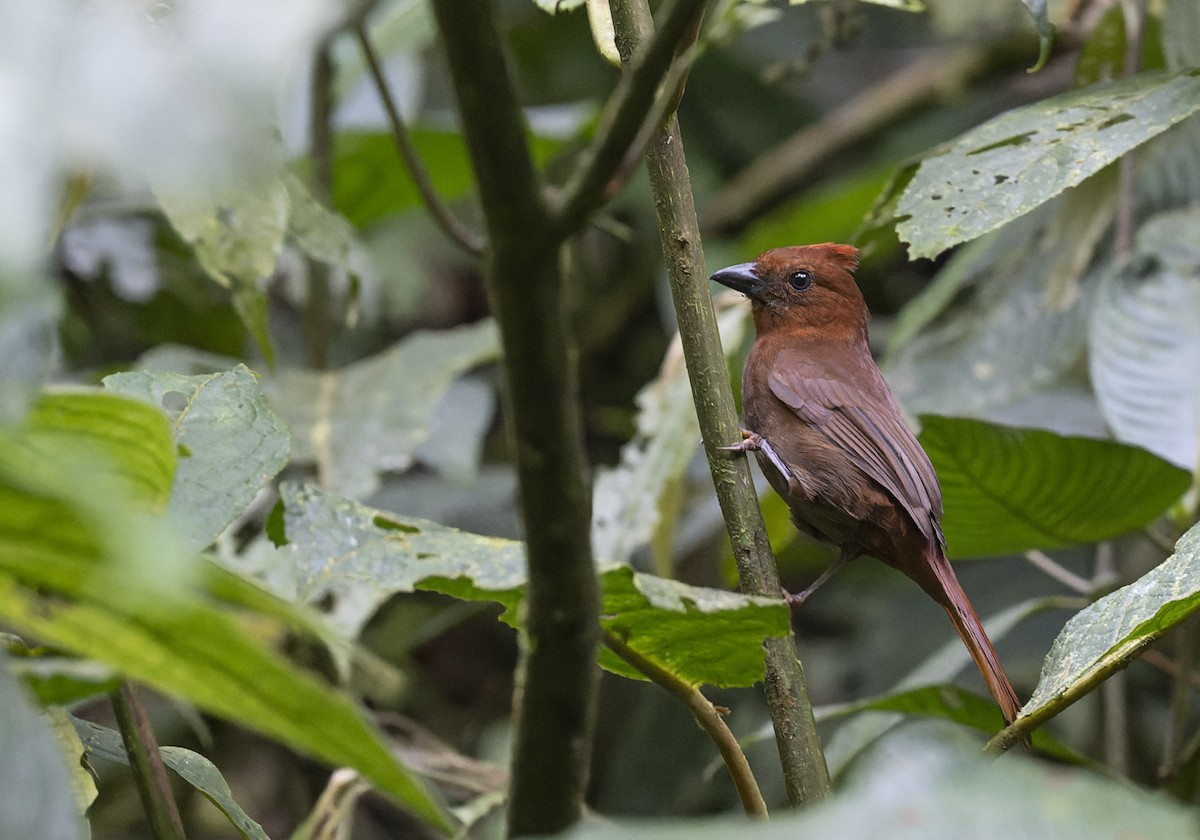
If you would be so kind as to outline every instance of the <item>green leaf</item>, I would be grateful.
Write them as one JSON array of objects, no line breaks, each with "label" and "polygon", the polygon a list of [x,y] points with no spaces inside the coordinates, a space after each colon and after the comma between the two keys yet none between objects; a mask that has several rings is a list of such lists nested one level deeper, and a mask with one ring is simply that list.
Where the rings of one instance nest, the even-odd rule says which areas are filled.
[{"label": "green leaf", "polygon": [[[432,590],[463,599],[496,601],[508,608],[502,618],[516,627],[526,579],[524,548],[520,542],[474,535],[421,520],[382,512],[314,488],[287,483],[281,488],[289,550],[297,566],[303,600],[333,600],[333,621],[356,632],[379,604],[398,591]],[[695,587],[634,572],[626,566],[607,567],[601,574],[604,625],[637,651],[693,684],[749,685],[763,677],[763,638],[788,634],[791,613],[783,601]],[[600,664],[626,676],[637,675],[605,651]]]},{"label": "green leaf", "polygon": [[11,671],[23,680],[39,703],[45,706],[53,705],[68,706],[84,700],[97,699],[116,689],[119,684],[119,677],[113,668],[96,661],[62,656],[30,656],[10,659]]},{"label": "green leaf", "polygon": [[169,429],[162,411],[141,401],[95,390],[55,391],[43,394],[29,416],[23,440],[25,445],[50,457],[61,457],[82,441],[92,450],[102,453],[103,463],[111,467],[109,476],[121,482],[129,496],[152,510],[161,510],[167,505],[175,472],[176,460]]},{"label": "green leaf", "polygon": [[294,463],[316,463],[323,485],[342,495],[362,497],[378,488],[380,471],[401,471],[412,465],[417,447],[427,438],[432,417],[440,400],[461,373],[499,356],[498,333],[491,319],[449,330],[416,332],[380,354],[335,371],[284,370],[264,384],[275,408],[283,415],[291,429],[295,446],[292,457]]},{"label": "green leaf", "polygon": [[[627,566],[602,573],[603,599],[601,625],[616,634],[635,651],[692,685],[710,684],[721,687],[748,686],[762,680],[764,672],[764,640],[769,637],[786,636],[790,631],[791,610],[784,601],[686,585],[677,581],[634,572]],[[605,648],[599,660],[607,670],[632,678],[642,678],[640,674]]]},{"label": "green leaf", "polygon": [[1142,449],[1109,441],[1063,436],[1043,430],[1006,427],[975,420],[922,415],[921,441],[935,467],[943,489],[945,513],[942,523],[951,557],[998,555],[1102,541],[1142,527],[1161,514],[1187,490],[1191,475]]},{"label": "green leaf", "polygon": [[1027,71],[1032,73],[1042,69],[1049,57],[1053,46],[1055,31],[1054,25],[1050,22],[1048,12],[1048,0],[1022,0],[1032,16],[1039,35],[1039,55],[1035,64]]},{"label": "green leaf", "polygon": [[283,176],[282,182],[287,192],[289,209],[287,233],[290,240],[307,256],[347,271],[351,270],[351,255],[357,246],[354,230],[345,217],[328,209],[312,195],[307,186],[295,175],[290,173]]},{"label": "green leaf", "polygon": [[[441,810],[422,785],[394,760],[381,738],[349,700],[268,650],[233,616],[210,605],[204,595],[184,579],[164,582],[143,574],[121,574],[122,568],[133,571],[131,558],[115,556],[112,535],[89,527],[66,502],[0,486],[0,538],[8,548],[0,560],[0,614],[9,624],[50,643],[113,665],[130,677],[250,727],[336,765],[350,765],[369,777],[378,788],[439,828],[449,827]],[[96,504],[108,507],[108,527],[126,534],[126,541],[145,556],[134,559],[140,564],[163,560],[163,546],[144,521],[128,515],[115,497]]]},{"label": "green leaf", "polygon": [[[606,562],[627,563],[634,551],[649,541],[661,519],[660,501],[669,484],[680,476],[699,451],[700,431],[680,343],[677,336],[666,355],[658,376],[639,391],[635,401],[638,409],[636,433],[632,440],[622,447],[620,465],[611,469],[601,469],[596,480],[593,496],[592,546],[596,556]],[[722,345],[730,354],[739,348],[748,322],[746,300],[741,294],[729,293],[714,297]]]},{"label": "green leaf", "polygon": [[1053,838],[1057,840],[1126,840],[1151,837],[1193,840],[1200,836],[1191,807],[1119,781],[1012,756],[999,760],[981,754],[977,744],[940,725],[925,723],[898,730],[861,761],[852,779],[832,798],[816,807],[774,815],[769,823],[752,823],[734,816],[684,820],[620,821],[587,826],[570,834],[576,840],[790,840],[797,838],[885,838],[889,840],[1008,840],[1015,838]]},{"label": "green leaf", "polygon": [[1099,171],[1125,153],[1200,109],[1200,70],[1190,69],[1173,74],[1147,73],[1070,92],[1005,113],[960,136],[925,159],[898,202],[898,234],[910,244],[911,257],[933,257],[956,244],[973,239],[1024,214]]},{"label": "green leaf", "polygon": [[277,179],[247,187],[215,191],[210,194],[158,191],[158,198],[163,211],[182,238],[192,245],[199,263],[214,280],[231,290],[235,309],[260,346],[269,363],[273,360],[271,346],[267,333],[265,283],[272,276],[281,253],[288,225],[289,209],[288,189],[282,181]]},{"label": "green leaf", "polygon": [[1055,714],[1090,691],[1106,678],[1127,665],[1143,650],[1200,608],[1200,526],[1194,526],[1178,542],[1172,556],[1136,581],[1113,592],[1084,609],[1070,619],[1055,640],[1044,662],[1039,682],[1027,704],[1023,707],[1019,719],[1036,723]]},{"label": "green leaf", "polygon": [[[227,783],[215,765],[202,755],[180,747],[165,746],[160,748],[160,753],[165,764],[212,802],[246,840],[270,840],[262,828],[236,802]],[[121,735],[115,730],[71,716],[70,720],[91,759],[97,758],[128,766],[129,760]]]},{"label": "green leaf", "polygon": [[168,512],[192,548],[199,549],[211,543],[245,508],[266,483],[288,462],[289,441],[286,427],[266,403],[254,372],[241,365],[227,372],[192,377],[162,372],[135,372],[115,374],[103,380],[109,391],[136,397],[167,413],[174,442],[180,454]]},{"label": "green leaf", "polygon": [[1190,209],[1157,214],[1138,229],[1133,258],[1106,276],[1092,313],[1089,335],[1089,366],[1092,383],[1103,415],[1118,439],[1141,446],[1189,470],[1200,468],[1200,384],[1193,372],[1200,369],[1200,211]]},{"label": "green leaf", "polygon": [[376,609],[395,592],[413,591],[419,582],[434,576],[461,578],[496,594],[495,600],[506,601],[503,593],[517,591],[525,582],[524,546],[516,541],[475,535],[423,520],[382,512],[311,486],[285,482],[280,489],[288,545],[283,550],[295,566],[298,599],[306,603],[324,602],[332,624],[353,639]]},{"label": "green leaf", "polygon": [[[814,709],[815,718],[820,722],[870,711],[898,713],[909,716],[930,717],[951,721],[988,735],[994,734],[1004,726],[1003,716],[994,700],[951,684],[940,684],[900,690],[835,706],[819,707]],[[1083,766],[1094,764],[1091,760],[1053,738],[1043,730],[1036,730],[1032,736],[1033,746],[1039,753]]]},{"label": "green leaf", "polygon": [[[400,159],[391,134],[384,132],[348,132],[337,133],[334,145],[334,207],[359,229],[395,214],[423,206],[420,194]],[[473,171],[463,136],[456,132],[415,127],[409,130],[410,140],[429,173],[435,190],[443,200],[451,201],[467,195],[474,187]],[[562,146],[562,141],[529,133],[527,137],[533,157],[539,165],[545,164]]]},{"label": "green leaf", "polygon": [[88,835],[80,807],[68,768],[68,763],[47,723],[27,700],[18,681],[10,674],[6,657],[0,651],[0,791],[0,838],[61,838],[65,840],[84,840]]}]

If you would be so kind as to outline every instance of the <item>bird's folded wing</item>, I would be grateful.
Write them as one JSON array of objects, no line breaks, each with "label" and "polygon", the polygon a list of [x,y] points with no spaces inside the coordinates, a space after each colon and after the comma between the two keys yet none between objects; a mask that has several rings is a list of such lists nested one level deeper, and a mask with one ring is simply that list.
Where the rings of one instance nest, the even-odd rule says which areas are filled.
[{"label": "bird's folded wing", "polygon": [[903,507],[917,526],[931,541],[944,542],[938,522],[941,514],[941,495],[935,472],[926,454],[903,419],[898,406],[880,377],[877,382],[848,384],[836,379],[808,377],[791,367],[778,367],[769,374],[768,383],[773,394],[791,408],[799,418],[845,452],[852,462],[874,480]]}]

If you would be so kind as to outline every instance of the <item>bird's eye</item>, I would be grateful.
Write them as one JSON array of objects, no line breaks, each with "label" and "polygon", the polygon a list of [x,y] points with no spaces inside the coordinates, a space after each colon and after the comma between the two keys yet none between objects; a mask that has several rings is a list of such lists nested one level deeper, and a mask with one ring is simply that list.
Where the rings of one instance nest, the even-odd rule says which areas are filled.
[{"label": "bird's eye", "polygon": [[813,277],[811,272],[807,270],[800,270],[793,273],[789,279],[789,284],[794,290],[803,292],[809,289],[813,283]]}]

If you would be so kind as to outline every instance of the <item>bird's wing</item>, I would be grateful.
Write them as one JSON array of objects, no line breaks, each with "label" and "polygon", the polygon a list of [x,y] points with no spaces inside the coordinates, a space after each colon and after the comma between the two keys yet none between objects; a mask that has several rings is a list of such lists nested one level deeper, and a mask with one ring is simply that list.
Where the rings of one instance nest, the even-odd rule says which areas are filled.
[{"label": "bird's wing", "polygon": [[939,522],[942,511],[941,494],[936,474],[926,454],[904,420],[900,409],[874,365],[856,370],[854,378],[825,376],[804,370],[804,365],[774,365],[767,382],[773,394],[796,413],[799,418],[847,454],[853,463],[873,479],[903,507],[922,533],[933,542],[944,543]]}]

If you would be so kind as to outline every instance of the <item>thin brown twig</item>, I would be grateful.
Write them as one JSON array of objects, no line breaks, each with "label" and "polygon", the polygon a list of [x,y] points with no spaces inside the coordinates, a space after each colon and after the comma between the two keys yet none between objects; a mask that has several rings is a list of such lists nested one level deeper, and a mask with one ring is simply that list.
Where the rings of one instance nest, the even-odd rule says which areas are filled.
[{"label": "thin brown twig", "polygon": [[745,755],[739,743],[725,723],[721,714],[700,690],[636,651],[614,632],[606,629],[602,632],[605,645],[622,659],[646,677],[678,698],[688,709],[698,724],[713,741],[721,755],[747,815],[762,819],[768,818],[767,807]]},{"label": "thin brown twig", "polygon": [[399,112],[377,54],[371,42],[364,22],[354,27],[353,31],[359,43],[367,67],[384,108],[395,145],[428,211],[445,235],[470,254],[477,257],[483,255],[486,245],[482,237],[470,230],[453,215],[438,194],[431,177],[412,141],[402,117]]}]

